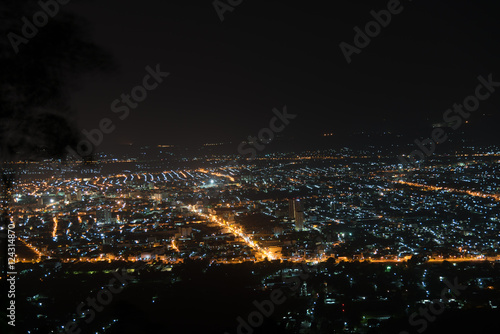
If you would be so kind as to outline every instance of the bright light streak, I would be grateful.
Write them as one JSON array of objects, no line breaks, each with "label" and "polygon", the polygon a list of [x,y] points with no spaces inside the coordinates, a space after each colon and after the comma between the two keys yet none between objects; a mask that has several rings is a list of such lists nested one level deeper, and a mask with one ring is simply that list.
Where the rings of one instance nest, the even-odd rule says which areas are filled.
[{"label": "bright light streak", "polygon": [[55,217],[53,218],[54,224],[52,235],[52,237],[55,238],[56,236],[58,224],[58,221],[57,217]]},{"label": "bright light streak", "polygon": [[232,225],[228,222],[214,215],[208,215],[196,212],[192,207],[191,211],[197,214],[210,221],[218,224],[222,227],[229,229],[233,234],[243,239],[247,245],[253,249],[257,252],[261,254],[261,256],[269,258],[271,260],[275,260],[276,256],[269,251],[260,246],[255,242],[251,238],[251,237],[243,233],[242,230]]}]

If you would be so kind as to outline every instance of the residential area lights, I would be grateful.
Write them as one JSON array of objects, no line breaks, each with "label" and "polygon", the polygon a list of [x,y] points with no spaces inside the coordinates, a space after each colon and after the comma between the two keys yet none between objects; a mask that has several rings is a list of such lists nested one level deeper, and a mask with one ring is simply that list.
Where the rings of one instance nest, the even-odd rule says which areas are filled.
[{"label": "residential area lights", "polygon": [[469,195],[474,197],[489,198],[493,199],[497,201],[500,201],[500,195],[496,194],[488,194],[480,192],[475,191],[463,190],[445,187],[433,186],[426,185],[417,183],[407,182],[401,180],[396,182],[398,183],[415,187],[422,188],[426,190],[433,191],[438,191],[442,190],[452,192],[460,193]]},{"label": "residential area lights", "polygon": [[228,175],[223,174],[215,172],[211,172],[207,170],[203,169],[199,169],[198,171],[202,173],[209,174],[214,176],[226,178],[232,182],[235,182],[235,178]]}]

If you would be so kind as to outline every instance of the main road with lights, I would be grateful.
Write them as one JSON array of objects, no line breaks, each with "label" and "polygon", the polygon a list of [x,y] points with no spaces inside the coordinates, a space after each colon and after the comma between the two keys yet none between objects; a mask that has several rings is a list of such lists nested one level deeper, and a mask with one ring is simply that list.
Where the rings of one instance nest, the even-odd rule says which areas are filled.
[{"label": "main road with lights", "polygon": [[233,234],[238,237],[242,238],[248,246],[254,250],[264,258],[269,258],[267,259],[274,260],[278,258],[269,251],[259,245],[248,235],[243,232],[242,229],[231,224],[227,221],[215,215],[211,214],[205,214],[196,210],[194,206],[190,205],[188,207],[190,211],[194,213],[200,217],[217,224],[222,227],[228,229]]}]

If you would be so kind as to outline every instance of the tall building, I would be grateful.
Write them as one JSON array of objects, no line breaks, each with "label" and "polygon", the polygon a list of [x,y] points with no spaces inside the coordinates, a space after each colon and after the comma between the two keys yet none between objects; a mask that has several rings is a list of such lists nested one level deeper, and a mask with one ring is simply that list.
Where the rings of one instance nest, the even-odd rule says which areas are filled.
[{"label": "tall building", "polygon": [[192,235],[192,228],[190,227],[179,227],[178,230],[179,234],[183,237],[188,237]]},{"label": "tall building", "polygon": [[281,227],[274,227],[273,230],[273,232],[275,236],[279,236],[284,234],[284,229]]},{"label": "tall building", "polygon": [[296,211],[295,214],[295,227],[296,231],[302,231],[304,228],[304,212],[302,211]]},{"label": "tall building", "polygon": [[298,231],[302,231],[304,228],[304,220],[305,222],[303,203],[299,200],[301,199],[289,199],[289,218],[295,220],[295,229]]},{"label": "tall building", "polygon": [[293,199],[288,199],[289,204],[289,208],[288,217],[290,219],[294,219],[295,215],[295,200]]},{"label": "tall building", "polygon": [[82,201],[82,193],[81,189],[78,189],[76,195],[76,201]]},{"label": "tall building", "polygon": [[112,222],[111,215],[111,211],[107,209],[101,209],[103,210],[98,210],[96,214],[98,216],[96,217],[98,223],[111,224]]}]

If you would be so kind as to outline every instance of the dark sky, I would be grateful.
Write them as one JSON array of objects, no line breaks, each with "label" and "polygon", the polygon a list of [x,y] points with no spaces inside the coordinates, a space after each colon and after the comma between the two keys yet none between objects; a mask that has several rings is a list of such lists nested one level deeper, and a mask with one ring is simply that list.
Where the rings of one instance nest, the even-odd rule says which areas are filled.
[{"label": "dark sky", "polygon": [[[237,142],[267,126],[272,116],[272,108],[287,105],[289,112],[299,115],[282,134],[308,138],[325,132],[352,133],[360,129],[390,130],[404,133],[410,130],[427,137],[426,127],[442,118],[444,111],[474,92],[478,75],[486,76],[490,73],[500,81],[499,51],[498,45],[500,29],[496,1],[426,0],[401,0],[403,9],[359,55],[353,55],[351,64],[347,63],[339,47],[342,41],[353,44],[355,26],[362,26],[373,19],[369,11],[386,9],[388,1],[244,1],[231,12],[226,12],[224,22],[220,21],[211,1],[172,1],[160,0],[130,1],[117,0],[97,1],[75,1],[64,7],[86,18],[94,40],[113,55],[119,68],[117,73],[88,77],[73,96],[72,105],[78,111],[80,128],[95,128],[102,117],[114,119],[117,128],[113,134],[107,136],[103,147],[129,142],[137,144],[171,144],[206,143],[230,140]],[[111,102],[141,82],[147,65],[157,65],[172,75],[122,122],[110,109]],[[497,132],[500,91],[485,102],[471,120],[482,133]]]}]

